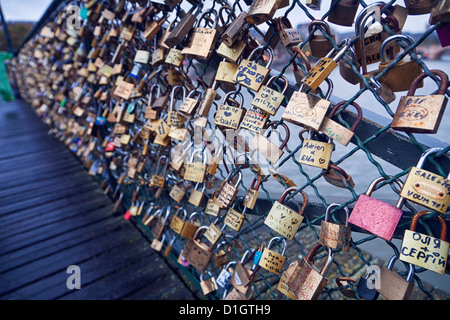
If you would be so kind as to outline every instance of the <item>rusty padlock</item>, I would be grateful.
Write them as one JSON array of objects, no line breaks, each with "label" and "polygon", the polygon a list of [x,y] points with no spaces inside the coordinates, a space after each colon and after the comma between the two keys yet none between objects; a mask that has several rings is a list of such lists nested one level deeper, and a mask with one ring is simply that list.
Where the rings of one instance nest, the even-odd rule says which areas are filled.
[{"label": "rusty padlock", "polygon": [[207,245],[199,240],[200,232],[204,232],[209,228],[206,226],[200,226],[197,230],[193,237],[189,238],[183,250],[183,255],[186,260],[195,268],[202,273],[206,270],[214,254],[210,246]]},{"label": "rusty padlock", "polygon": [[342,206],[337,203],[331,203],[327,208],[324,220],[321,221],[321,226],[320,230],[319,243],[327,247],[338,250],[342,250],[348,252],[350,247],[351,239],[351,229],[348,225],[349,211],[345,205],[343,208],[346,214],[345,225],[333,223],[329,221],[329,217],[331,208]]}]

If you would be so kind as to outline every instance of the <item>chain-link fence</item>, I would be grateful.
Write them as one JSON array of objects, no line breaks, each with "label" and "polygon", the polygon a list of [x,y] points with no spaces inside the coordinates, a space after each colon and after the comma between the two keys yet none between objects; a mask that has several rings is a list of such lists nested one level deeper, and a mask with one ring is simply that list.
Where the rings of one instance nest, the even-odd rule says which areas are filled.
[{"label": "chain-link fence", "polygon": [[[308,257],[328,279],[318,299],[362,298],[358,283],[367,276],[367,270],[387,266],[389,259],[379,259],[381,251],[385,257],[399,256],[404,230],[408,229],[416,211],[430,210],[430,214],[420,220],[416,230],[439,238],[441,226],[437,218],[449,219],[441,205],[426,209],[416,201],[406,200],[396,221],[388,225],[386,216],[372,223],[383,223],[381,232],[391,228],[392,235],[376,235],[370,227],[357,221],[355,208],[361,196],[378,177],[384,179],[375,186],[374,197],[395,206],[403,183],[423,152],[432,148],[440,148],[427,159],[427,168],[446,178],[449,167],[449,145],[417,130],[391,129],[400,103],[390,90],[404,96],[415,77],[423,71],[428,78],[424,82],[430,94],[449,96],[448,84],[438,93],[435,86],[445,82],[444,76],[431,70],[419,50],[445,22],[438,22],[414,39],[401,31],[406,19],[415,16],[408,2],[409,17],[399,1],[368,3],[361,1],[334,1],[320,4],[315,1],[257,1],[253,4],[237,1],[151,1],[63,2],[48,18],[44,15],[36,34],[25,43],[9,68],[22,95],[50,127],[50,131],[77,155],[116,203],[116,210],[149,234],[154,247],[175,264],[199,291],[200,298],[221,299],[232,291],[253,299],[283,299],[301,297],[285,289],[306,286],[297,263]],[[188,34],[173,47],[160,40],[172,37],[191,14],[196,14],[197,27],[217,31],[207,58],[198,57],[208,44],[206,38],[191,42],[194,33]],[[423,275],[433,272],[416,265],[411,281],[415,284],[412,299],[445,298],[421,280]],[[179,111],[187,96],[195,98],[196,91],[202,94],[196,113],[175,118],[182,123],[173,123],[172,111]],[[185,260],[184,251],[201,251],[210,259],[204,273]],[[219,112],[238,113],[239,127],[229,133],[226,124],[217,120]],[[253,13],[253,22],[244,24],[232,39],[229,24],[240,18],[243,12]],[[183,56],[178,65],[157,56],[159,51],[166,58],[172,48],[193,50]],[[210,88],[217,89],[209,114],[199,112]],[[233,41],[236,50],[242,42],[242,53],[234,60],[221,51]],[[181,230],[194,229],[196,220],[204,228],[193,243]],[[223,288],[223,268],[236,268],[231,287]],[[284,92],[278,111],[267,98],[272,91]],[[259,128],[269,129],[263,136],[276,145],[271,148],[268,142],[252,144]],[[341,241],[348,233],[346,211],[353,219],[349,225],[353,232],[347,248]],[[211,276],[220,282],[215,290],[205,296],[200,289],[210,286]],[[270,68],[263,81],[248,79],[261,71],[254,66]],[[410,265],[397,261],[398,272],[406,278]],[[335,68],[327,69],[334,63],[322,58],[334,49]],[[266,86],[266,93],[248,86],[255,83]],[[254,207],[249,203],[251,191],[257,190]],[[315,22],[295,25],[300,16]],[[257,98],[273,108],[255,107]],[[425,111],[416,109],[408,115],[416,118]],[[200,169],[205,158],[218,161],[207,161],[206,170]],[[200,15],[213,9],[218,16]],[[433,101],[433,113],[443,114]],[[333,226],[321,226],[326,216]],[[372,207],[366,207],[371,217],[376,210]],[[205,178],[196,181],[199,169]],[[273,5],[274,10],[256,14]],[[236,82],[239,71],[244,80]],[[307,102],[317,106],[304,109]],[[355,122],[354,135],[348,132]],[[443,120],[439,130],[447,130]],[[317,76],[329,69],[330,75]],[[220,69],[227,62],[231,69]],[[323,119],[333,123],[324,127]],[[329,111],[339,104],[334,115]],[[361,118],[352,109],[361,110]],[[247,73],[241,66],[247,62]],[[327,155],[316,155],[327,149]],[[435,192],[432,186],[424,192]],[[187,180],[186,173],[195,177]]]}]

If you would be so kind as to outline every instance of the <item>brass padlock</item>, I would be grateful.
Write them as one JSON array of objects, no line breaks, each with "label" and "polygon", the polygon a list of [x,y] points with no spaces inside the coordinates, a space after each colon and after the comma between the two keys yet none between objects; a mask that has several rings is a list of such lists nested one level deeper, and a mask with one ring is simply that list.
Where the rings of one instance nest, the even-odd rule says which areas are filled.
[{"label": "brass padlock", "polygon": [[253,209],[256,203],[258,197],[259,191],[258,191],[262,181],[262,178],[259,174],[258,176],[254,178],[249,189],[247,191],[246,195],[243,200],[243,206],[249,208],[249,209]]},{"label": "brass padlock", "polygon": [[[288,86],[288,79],[284,76],[272,76],[267,82],[266,84],[262,86],[253,99],[251,103],[254,107],[258,108],[267,113],[271,115],[275,115],[285,97],[284,94]],[[273,80],[283,79],[284,85],[280,93],[277,89],[273,89],[269,86],[275,81]]]},{"label": "brass padlock", "polygon": [[186,190],[185,185],[183,181],[178,181],[172,188],[169,194],[169,198],[170,197],[177,202],[180,203],[184,197],[186,193]]},{"label": "brass padlock", "polygon": [[398,258],[394,255],[390,260],[387,267],[382,267],[380,272],[379,279],[379,284],[375,284],[375,289],[383,296],[388,300],[408,300],[411,295],[414,285],[413,277],[414,275],[414,265],[409,263],[409,269],[408,274],[406,279],[402,278],[397,272],[392,271],[394,264]]},{"label": "brass padlock", "polygon": [[253,107],[249,109],[248,109],[243,117],[241,122],[240,124],[240,128],[249,130],[258,133],[264,128],[269,117],[268,113],[258,108]]},{"label": "brass padlock", "polygon": [[[361,67],[358,62],[357,60],[355,51],[353,47],[350,47],[348,51],[345,55],[343,59],[342,58],[339,62],[339,72],[343,79],[350,83],[351,84],[356,85],[354,84],[359,84],[361,81],[359,73],[361,71]],[[352,65],[349,64],[344,58],[350,58]],[[355,72],[352,67],[353,64],[358,72]]]},{"label": "brass padlock", "polygon": [[[219,289],[218,288],[218,287],[215,279],[211,272],[207,270],[204,274],[203,272],[200,276],[200,284],[202,291],[202,292],[205,296]],[[209,277],[209,278],[205,280],[204,277],[205,273],[210,276]]]},{"label": "brass padlock", "polygon": [[[223,128],[234,129],[234,130],[238,129],[243,117],[246,110],[242,107],[243,103],[243,96],[241,92],[232,91],[227,93],[223,99],[222,103],[217,107],[216,113],[214,117],[214,122],[218,127]],[[235,106],[231,105],[231,103],[226,103],[232,98],[232,94],[233,95],[240,98],[240,102]]]},{"label": "brass padlock", "polygon": [[[325,21],[321,20],[313,20],[308,27],[308,33],[312,34],[311,38],[309,39],[309,43],[312,56],[319,58],[325,57],[330,51],[334,48],[332,43],[324,35],[324,33],[336,43],[336,38],[334,34],[331,33],[330,27]],[[318,27],[314,33],[313,29],[314,27]],[[315,34],[319,30],[321,34]]]},{"label": "brass padlock", "polygon": [[231,48],[236,42],[239,38],[241,38],[245,28],[248,24],[245,20],[248,14],[246,11],[242,11],[228,26],[224,31],[221,36],[221,41],[226,45]]},{"label": "brass padlock", "polygon": [[[183,54],[199,60],[209,60],[210,57],[215,47],[218,37],[218,33],[217,29],[218,18],[216,10],[211,8],[203,12],[189,36],[189,43],[182,49],[181,53]],[[208,24],[208,20],[210,20],[210,15],[214,15],[214,23],[212,28],[200,27],[200,24],[203,20],[207,22],[206,25]]]},{"label": "brass padlock", "polygon": [[167,36],[164,42],[164,44],[170,48],[173,48],[181,43],[189,32],[191,31],[196,21],[196,16],[202,10],[202,5],[197,6],[193,5],[185,16],[183,16],[180,20],[173,28]]},{"label": "brass padlock", "polygon": [[290,21],[286,16],[282,16],[282,17],[276,19],[276,27],[280,37],[283,46],[288,47],[295,46],[301,43],[302,41],[301,35],[298,29],[293,27]]},{"label": "brass padlock", "polygon": [[350,47],[351,41],[350,39],[344,39],[337,44],[340,50],[337,53],[334,48],[324,57],[320,59],[308,73],[306,77],[301,80],[301,82],[309,87],[315,91],[320,85],[331,73],[338,65],[339,60],[343,57],[345,53],[348,49]]},{"label": "brass padlock", "polygon": [[[323,169],[327,169],[329,164],[334,147],[333,141],[329,136],[327,142],[322,141],[313,139],[313,130],[304,130],[299,133],[299,136],[302,141],[302,146],[300,156],[298,161],[303,164],[321,168]],[[303,133],[307,131],[309,132],[307,140],[303,138]]]},{"label": "brass padlock", "polygon": [[195,186],[192,190],[188,199],[188,202],[193,205],[196,206],[201,206],[204,197],[206,186],[206,185],[204,182],[201,190],[196,189],[198,188],[200,183],[198,181]]},{"label": "brass padlock", "polygon": [[431,13],[432,9],[438,4],[438,0],[404,0],[409,15],[419,15]]},{"label": "brass padlock", "polygon": [[[252,90],[257,92],[261,87],[270,73],[270,66],[273,60],[273,52],[271,48],[264,48],[264,46],[259,46],[253,50],[250,54],[247,59],[243,59],[238,68],[236,72],[235,77],[236,84],[245,86]],[[267,52],[269,57],[265,66],[263,66],[252,60],[255,56],[258,51],[264,51],[261,53]]]},{"label": "brass padlock", "polygon": [[245,219],[246,208],[246,206],[242,212],[242,213],[237,210],[236,209],[236,200],[232,206],[232,207],[228,208],[228,210],[224,218],[224,224],[236,231],[240,231],[241,228]]},{"label": "brass padlock", "polygon": [[193,89],[182,102],[178,108],[177,112],[179,114],[187,119],[190,119],[195,115],[196,109],[203,95],[203,92],[197,89]]},{"label": "brass padlock", "polygon": [[327,260],[320,271],[313,263],[313,259],[316,254],[323,246],[318,242],[311,250],[306,258],[303,257],[297,264],[291,276],[288,280],[288,286],[292,293],[293,293],[297,300],[317,300],[319,297],[328,280],[326,276],[332,263],[334,254],[332,248],[327,248],[328,255],[327,256]]},{"label": "brass padlock", "polygon": [[256,279],[257,273],[261,267],[254,263],[251,268],[247,267],[246,268],[246,264],[251,261],[257,251],[256,250],[252,252],[248,249],[243,255],[240,261],[238,261],[235,267],[231,279],[230,277],[230,282],[236,290],[240,292],[245,295],[248,295],[251,291],[254,283]]},{"label": "brass padlock", "polygon": [[[157,168],[156,169],[149,183],[148,182],[149,187],[153,187],[162,188],[165,186],[165,178],[167,170],[168,165],[168,161],[167,156],[162,155],[158,160]],[[164,159],[164,166],[163,168],[161,164]]]},{"label": "brass padlock", "polygon": [[308,128],[318,131],[321,127],[331,103],[329,100],[333,90],[333,82],[328,77],[326,81],[328,85],[328,89],[324,100],[312,94],[305,93],[300,90],[293,93],[283,113],[282,118],[283,120]]},{"label": "brass padlock", "polygon": [[[223,208],[227,207],[233,202],[236,195],[238,191],[238,187],[241,181],[242,177],[242,173],[239,169],[238,171],[234,170],[229,173],[225,180],[223,180],[221,184],[217,188],[213,198],[214,203],[220,207]],[[235,175],[239,176],[237,180],[233,186],[232,180]]]},{"label": "brass padlock", "polygon": [[448,85],[448,78],[447,74],[440,70],[430,70],[433,74],[440,78],[439,90],[434,95],[422,96],[415,96],[415,91],[419,83],[428,76],[425,72],[416,77],[412,83],[406,96],[401,97],[401,98],[392,122],[390,127],[395,130],[412,133],[436,133],[438,129],[448,100],[445,94],[446,89]]},{"label": "brass padlock", "polygon": [[[280,274],[286,259],[285,255],[286,247],[286,242],[284,238],[278,237],[273,237],[269,242],[268,246],[263,249],[262,255],[258,263],[259,266],[271,272],[276,274]],[[272,250],[271,249],[275,242],[281,242],[283,246],[281,253],[278,253]]]},{"label": "brass padlock", "polygon": [[[406,59],[406,57],[400,61],[395,63],[385,74],[378,78],[380,82],[389,87],[393,92],[406,91],[410,88],[412,83],[422,72],[421,66],[415,61]],[[381,72],[387,68],[393,61],[388,59],[386,49],[392,41],[400,41],[406,43],[407,45],[411,45],[415,42],[410,36],[404,35],[394,35],[383,41],[380,51],[381,53],[381,61],[378,68],[379,72]],[[423,81],[418,83],[417,87],[423,87]]]},{"label": "brass padlock", "polygon": [[200,226],[197,230],[193,237],[189,238],[183,250],[183,255],[187,262],[196,269],[202,273],[206,270],[214,254],[210,246],[207,245],[199,240],[200,234],[201,232],[205,232],[208,228],[207,226]]},{"label": "brass padlock", "polygon": [[[170,227],[175,233],[180,234],[182,230],[184,227],[185,221],[187,217],[187,211],[183,208],[181,207],[177,209],[174,216],[173,216],[171,220]],[[183,216],[182,217],[178,214],[181,212]]]},{"label": "brass padlock", "polygon": [[326,117],[324,119],[321,126],[320,131],[327,135],[335,141],[345,146],[347,146],[350,141],[354,136],[354,132],[359,124],[362,120],[362,110],[360,106],[355,102],[349,103],[357,110],[357,117],[355,121],[349,129],[331,119],[336,115],[336,114],[339,109],[348,102],[344,100],[335,105],[331,110],[330,114]]},{"label": "brass padlock", "polygon": [[348,208],[345,205],[343,208],[346,214],[345,225],[333,223],[328,221],[331,209],[332,208],[341,206],[341,204],[335,203],[331,203],[327,208],[324,220],[321,221],[321,226],[320,230],[319,243],[329,248],[346,251],[347,252],[349,251],[351,240],[351,229],[348,224],[349,212]]},{"label": "brass padlock", "polygon": [[416,166],[411,167],[400,194],[403,197],[418,204],[438,212],[441,213],[446,213],[450,200],[450,173],[446,178],[427,170],[422,169],[429,155],[441,152],[444,148],[432,148],[425,151],[421,156]]},{"label": "brass padlock", "polygon": [[441,226],[440,239],[415,231],[417,224],[419,218],[432,213],[431,211],[422,211],[415,214],[411,222],[409,230],[405,230],[399,257],[400,260],[444,275],[446,267],[449,250],[449,243],[445,241],[447,234],[447,226],[445,220],[440,216],[436,216]]},{"label": "brass padlock", "polygon": [[163,235],[161,240],[160,240],[156,238],[153,239],[150,245],[151,248],[156,251],[159,252],[162,250],[163,244],[165,240],[165,235]]},{"label": "brass padlock", "polygon": [[343,188],[354,188],[355,184],[351,176],[343,169],[334,164],[329,164],[329,166],[327,169],[323,169],[322,174],[323,172],[323,176],[327,182],[335,186]]},{"label": "brass padlock", "polygon": [[179,127],[183,126],[185,119],[184,117],[180,116],[176,110],[175,109],[175,98],[177,90],[181,89],[183,93],[182,100],[183,102],[186,98],[186,91],[185,87],[181,85],[177,85],[172,88],[170,96],[170,102],[169,107],[167,111],[167,118],[166,122],[168,126],[173,127]]},{"label": "brass padlock", "polygon": [[170,214],[170,206],[166,206],[166,213],[164,217],[162,216],[163,212],[163,208],[160,209],[155,212],[152,226],[151,227],[151,232],[155,239],[161,239],[168,226],[168,221]]},{"label": "brass padlock", "polygon": [[245,21],[251,24],[255,24],[259,25],[271,19],[275,13],[280,7],[282,0],[255,0],[250,7],[248,13],[247,18],[246,16]]},{"label": "brass padlock", "polygon": [[307,194],[302,190],[299,191],[303,198],[303,203],[299,211],[297,212],[290,208],[285,205],[284,203],[286,196],[290,193],[298,191],[300,189],[297,187],[290,187],[284,191],[279,200],[274,203],[267,216],[265,220],[264,219],[264,224],[288,239],[291,240],[293,239],[304,218],[303,214],[309,202]]},{"label": "brass padlock", "polygon": [[290,289],[288,285],[288,281],[289,279],[292,275],[298,263],[297,260],[296,262],[292,262],[285,271],[283,271],[280,277],[280,279],[277,286],[277,290],[279,291],[292,300],[296,300],[296,298],[292,291]]},{"label": "brass padlock", "polygon": [[[206,151],[202,151],[202,149],[197,149],[192,152],[192,153],[190,161],[185,165],[186,169],[185,167],[184,179],[190,181],[201,183],[203,183],[205,179],[207,165],[207,161],[208,159]],[[199,152],[203,154],[203,162],[201,163],[194,162],[194,158],[197,153],[199,153]]]},{"label": "brass padlock", "polygon": [[189,217],[187,221],[185,221],[184,226],[180,234],[181,237],[186,238],[192,238],[201,224],[200,220],[195,217],[199,216],[201,217],[201,212],[193,212]]}]

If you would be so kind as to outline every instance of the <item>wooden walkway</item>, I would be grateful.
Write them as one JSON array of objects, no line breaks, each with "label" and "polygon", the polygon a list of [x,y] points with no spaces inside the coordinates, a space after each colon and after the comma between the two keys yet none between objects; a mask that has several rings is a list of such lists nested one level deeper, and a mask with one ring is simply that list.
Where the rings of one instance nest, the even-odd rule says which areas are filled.
[{"label": "wooden walkway", "polygon": [[[197,298],[181,280],[180,275],[160,255],[150,248],[150,242],[136,227],[122,217],[113,215],[113,204],[109,197],[105,196],[96,181],[88,173],[66,146],[47,134],[48,129],[24,101],[19,100],[11,103],[0,103],[0,299],[178,299],[188,300]],[[71,275],[66,272],[69,265],[79,265],[81,272],[81,289],[69,290],[66,285],[67,278]]]}]

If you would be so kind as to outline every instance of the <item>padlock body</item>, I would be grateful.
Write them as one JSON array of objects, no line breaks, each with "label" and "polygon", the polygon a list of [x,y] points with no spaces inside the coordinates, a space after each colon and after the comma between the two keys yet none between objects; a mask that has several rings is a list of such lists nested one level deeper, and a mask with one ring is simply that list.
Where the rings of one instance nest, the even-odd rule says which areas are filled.
[{"label": "padlock body", "polygon": [[200,226],[201,225],[197,222],[193,223],[186,221],[180,234],[181,237],[188,238],[192,238],[197,230]]},{"label": "padlock body", "polygon": [[297,265],[288,281],[288,285],[290,289],[298,300],[316,300],[320,295],[328,280],[320,274],[319,270],[315,266],[309,262],[304,258],[302,258]]},{"label": "padlock body", "polygon": [[288,282],[294,271],[299,261],[295,261],[297,262],[292,263],[286,270],[282,272],[280,279],[276,289],[288,297],[293,300],[297,300],[297,298],[289,287]]},{"label": "padlock body", "polygon": [[179,203],[181,202],[185,194],[185,191],[179,187],[175,185],[171,190],[169,194],[170,197],[174,200]]},{"label": "padlock body", "polygon": [[259,192],[256,190],[249,188],[251,189],[248,189],[247,193],[243,200],[243,206],[248,208],[249,209],[253,209],[258,197]]},{"label": "padlock body", "polygon": [[256,107],[270,114],[271,115],[275,115],[281,104],[284,98],[284,95],[277,91],[271,88],[263,85],[253,99],[251,104]]},{"label": "padlock body", "polygon": [[276,200],[263,223],[288,239],[292,240],[294,237],[303,220],[303,216],[281,203]]},{"label": "padlock body", "polygon": [[214,120],[214,124],[221,127],[232,129],[238,129],[244,114],[245,109],[228,105],[222,104],[218,106],[216,114]]},{"label": "padlock body", "polygon": [[418,15],[427,14],[431,12],[434,7],[438,4],[438,0],[404,0],[409,15]]},{"label": "padlock body", "polygon": [[349,218],[348,222],[368,231],[386,240],[391,241],[394,232],[403,213],[402,210],[380,200],[361,194],[358,199]]},{"label": "padlock body", "polygon": [[305,78],[300,81],[311,88],[311,89],[316,90],[320,85],[331,73],[339,64],[330,58],[322,57],[308,73]]},{"label": "padlock body", "polygon": [[210,294],[210,293],[215,291],[218,290],[218,287],[214,277],[212,277],[208,279],[200,282],[200,284],[203,294],[206,295]]},{"label": "padlock body", "polygon": [[235,80],[237,84],[240,84],[256,92],[258,92],[265,81],[268,75],[269,75],[270,69],[267,68],[252,61],[245,59],[243,59],[238,68],[235,75]]},{"label": "padlock body", "polygon": [[408,282],[402,277],[398,274],[390,270],[383,266],[380,272],[380,284],[378,289],[376,286],[376,290],[384,297],[389,300],[408,300],[414,287],[414,282]]},{"label": "padlock body", "polygon": [[182,229],[183,229],[185,223],[182,218],[178,216],[174,216],[171,221],[170,226],[171,229],[178,234],[180,234]]},{"label": "padlock body", "polygon": [[205,244],[199,241],[192,238],[189,238],[185,246],[183,251],[183,255],[187,262],[202,273],[205,271],[211,260],[214,253],[208,249],[210,248]]},{"label": "padlock body", "polygon": [[210,28],[194,28],[190,36],[188,45],[180,52],[184,55],[188,55],[200,60],[207,60],[211,56],[212,50],[215,46],[217,39],[218,34],[216,29]]},{"label": "padlock body", "polygon": [[285,260],[286,258],[280,254],[271,250],[267,248],[264,248],[261,258],[259,262],[259,266],[271,272],[276,274],[280,274]]},{"label": "padlock body", "polygon": [[204,195],[205,194],[201,191],[195,189],[191,191],[188,201],[189,203],[194,205],[195,206],[200,206],[202,202]]},{"label": "padlock body", "polygon": [[331,159],[331,155],[334,147],[332,143],[327,143],[319,141],[309,139],[305,139],[302,146],[300,156],[298,161],[303,164],[321,168],[323,169],[327,169],[329,165]]},{"label": "padlock body", "polygon": [[224,223],[232,229],[239,232],[245,219],[245,215],[242,214],[236,210],[232,208],[229,208],[225,217],[224,222]]},{"label": "padlock body", "polygon": [[345,146],[347,146],[350,141],[353,137],[354,136],[354,132],[333,120],[327,117],[325,117],[322,124],[320,131],[322,132],[335,141]]},{"label": "padlock body", "polygon": [[403,261],[444,275],[449,251],[449,243],[445,241],[415,231],[405,230],[403,241],[401,247],[399,259]]},{"label": "padlock body", "polygon": [[201,183],[204,181],[206,173],[206,164],[192,162],[188,162],[185,168],[186,170],[184,174],[184,179],[190,181]]},{"label": "padlock body", "polygon": [[327,247],[348,252],[350,247],[351,235],[351,228],[348,226],[337,224],[322,220],[321,222],[321,226],[319,239],[319,243]]},{"label": "padlock body", "polygon": [[395,130],[414,133],[436,133],[440,124],[448,100],[445,95],[431,95],[427,96],[402,96],[393,119],[391,126]]},{"label": "padlock body", "polygon": [[[409,61],[405,61],[401,60],[385,74],[379,78],[379,81],[383,83],[389,87],[393,92],[408,91],[414,79],[422,73],[423,71],[419,64],[416,62],[411,60]],[[391,59],[385,63],[380,63],[379,68],[379,72],[382,72],[392,61]],[[421,81],[417,87],[418,88],[423,87],[423,81]]]}]

